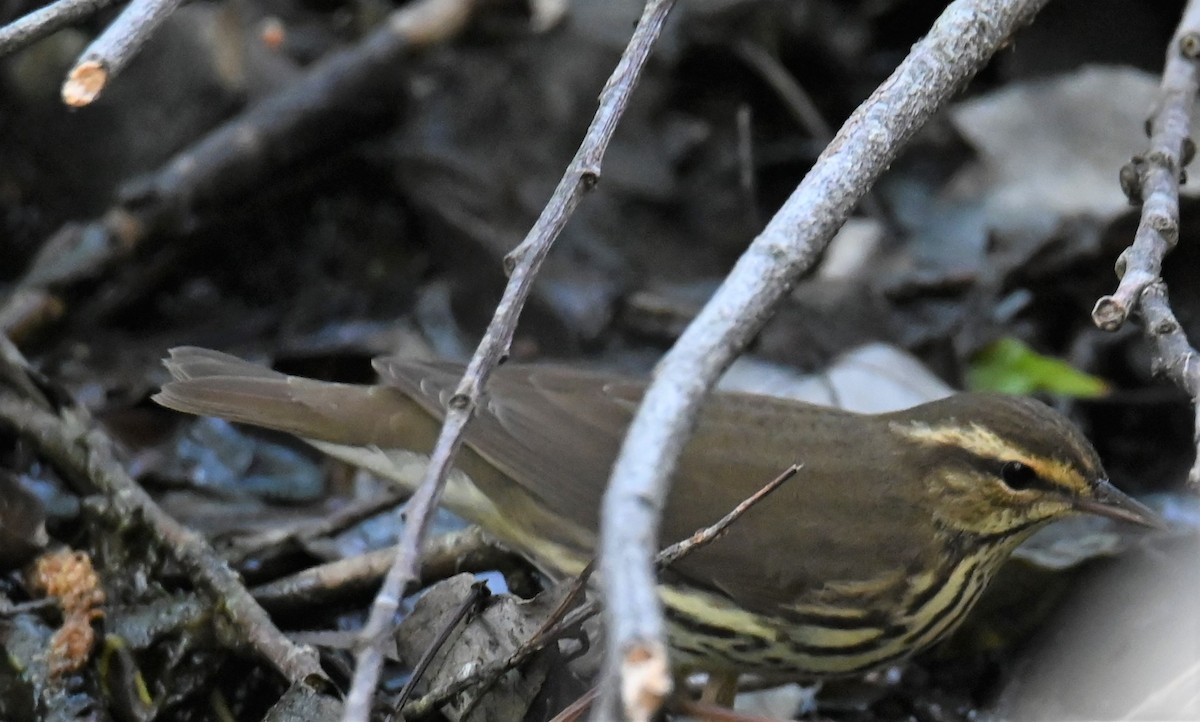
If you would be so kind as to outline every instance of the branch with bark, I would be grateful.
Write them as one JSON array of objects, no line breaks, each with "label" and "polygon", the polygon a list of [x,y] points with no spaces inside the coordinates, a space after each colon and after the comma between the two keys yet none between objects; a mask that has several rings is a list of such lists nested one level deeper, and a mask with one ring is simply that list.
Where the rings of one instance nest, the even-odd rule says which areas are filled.
[{"label": "branch with bark", "polygon": [[75,22],[83,19],[111,5],[115,4],[117,0],[60,0],[23,16],[0,28],[0,56],[7,55],[23,48]]},{"label": "branch with bark", "polygon": [[[18,387],[0,386],[0,424],[28,440],[50,463],[87,494],[98,493],[105,497],[118,524],[142,524],[163,553],[175,559],[197,586],[211,592],[240,641],[258,653],[294,685],[328,684],[315,649],[293,643],[278,629],[231,568],[202,536],[172,518],[131,478],[115,454],[113,441],[93,423],[85,410],[74,406],[53,407],[41,394],[27,395]],[[27,364],[7,339],[0,338],[0,362],[6,379],[26,374]]]},{"label": "branch with bark", "polygon": [[1195,430],[1197,457],[1188,475],[1189,486],[1200,489],[1200,370],[1195,362],[1198,354],[1184,334],[1168,302],[1167,289],[1161,277],[1163,258],[1178,242],[1180,233],[1179,188],[1185,178],[1183,170],[1195,154],[1195,143],[1190,137],[1191,115],[1200,82],[1200,2],[1191,0],[1185,9],[1179,25],[1168,47],[1157,107],[1147,124],[1150,146],[1144,156],[1136,156],[1119,172],[1122,188],[1131,201],[1142,205],[1141,217],[1131,245],[1120,254],[1115,267],[1120,282],[1113,293],[1098,299],[1092,314],[1095,324],[1103,330],[1116,331],[1134,312],[1141,311],[1144,331],[1154,350],[1153,369],[1164,374],[1190,395],[1196,411]]},{"label": "branch with bark", "polygon": [[353,679],[342,717],[347,722],[364,722],[368,719],[392,621],[407,588],[418,579],[420,551],[467,424],[493,369],[507,357],[516,325],[540,266],[583,196],[598,183],[604,154],[673,4],[673,0],[649,0],[629,42],[600,96],[598,107],[579,148],[544,209],[526,237],[504,260],[510,278],[492,319],[461,380],[447,404],[447,414],[420,485],[410,501],[405,527],[395,558],[363,629]]},{"label": "branch with bark", "polygon": [[78,282],[102,276],[147,243],[191,227],[253,189],[268,184],[297,163],[343,145],[386,122],[405,75],[398,70],[405,57],[458,35],[472,16],[477,0],[420,0],[392,12],[382,24],[351,47],[328,55],[298,78],[217,127],[174,156],[160,168],[122,184],[118,201],[99,218],[83,223],[68,222],[48,239],[11,292],[0,301],[0,330],[12,336],[31,337],[64,314],[56,293]]},{"label": "branch with bark", "polygon": [[609,685],[618,684],[623,715],[634,720],[651,719],[672,687],[661,606],[657,596],[652,558],[670,478],[701,403],[712,384],[767,319],[774,306],[813,263],[865,193],[895,158],[903,144],[1045,4],[1044,0],[960,0],[951,4],[893,74],[853,113],[795,191],[742,256],[726,280],[662,361],[626,436],[603,503],[600,558],[606,610]]}]

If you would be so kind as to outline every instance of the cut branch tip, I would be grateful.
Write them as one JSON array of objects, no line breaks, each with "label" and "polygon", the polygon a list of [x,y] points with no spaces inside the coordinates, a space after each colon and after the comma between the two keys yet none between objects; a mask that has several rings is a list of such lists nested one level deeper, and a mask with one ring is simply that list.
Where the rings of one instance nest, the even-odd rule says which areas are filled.
[{"label": "cut branch tip", "polygon": [[658,640],[649,639],[633,643],[625,652],[621,666],[621,697],[626,719],[632,722],[648,722],[654,717],[673,688],[673,681],[669,668],[666,649]]},{"label": "cut branch tip", "polygon": [[83,107],[90,104],[96,100],[106,85],[109,73],[105,65],[97,60],[83,60],[75,65],[69,73],[67,79],[62,88],[61,95],[64,103],[71,107]]},{"label": "cut branch tip", "polygon": [[1128,309],[1114,297],[1109,294],[1100,298],[1096,303],[1091,315],[1096,326],[1102,330],[1112,332],[1118,330],[1127,318]]}]

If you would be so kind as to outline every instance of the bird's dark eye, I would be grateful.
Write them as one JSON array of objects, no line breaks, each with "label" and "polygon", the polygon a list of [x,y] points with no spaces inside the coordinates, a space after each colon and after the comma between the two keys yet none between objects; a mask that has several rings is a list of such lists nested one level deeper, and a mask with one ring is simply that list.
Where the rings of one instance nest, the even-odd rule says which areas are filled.
[{"label": "bird's dark eye", "polygon": [[1018,491],[1027,489],[1034,485],[1038,478],[1037,472],[1032,467],[1017,461],[1010,461],[1003,464],[1001,468],[1001,477],[1004,483],[1010,488]]}]

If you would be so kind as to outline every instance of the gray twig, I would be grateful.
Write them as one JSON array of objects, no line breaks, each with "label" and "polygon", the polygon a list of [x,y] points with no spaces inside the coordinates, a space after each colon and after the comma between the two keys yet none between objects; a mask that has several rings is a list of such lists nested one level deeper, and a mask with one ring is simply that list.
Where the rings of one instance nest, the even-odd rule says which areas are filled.
[{"label": "gray twig", "polygon": [[454,456],[461,444],[464,430],[492,370],[507,356],[517,321],[544,258],[584,194],[599,181],[603,156],[654,44],[675,0],[649,0],[628,44],[600,96],[598,109],[578,150],[543,211],[523,241],[505,258],[505,269],[511,276],[488,328],[448,404],[446,418],[421,483],[408,505],[408,520],[394,562],[375,601],[361,635],[362,647],[356,657],[355,673],[342,716],[346,722],[365,722],[369,717],[371,702],[383,660],[383,646],[403,593],[418,576],[419,551],[428,528],[432,510],[437,506]]},{"label": "gray twig", "polygon": [[1096,326],[1111,331],[1118,329],[1135,309],[1142,312],[1145,331],[1155,350],[1154,369],[1163,372],[1191,396],[1196,412],[1195,440],[1198,454],[1188,476],[1189,485],[1200,489],[1200,377],[1196,367],[1197,353],[1184,335],[1169,305],[1166,287],[1160,276],[1164,256],[1177,244],[1179,236],[1179,191],[1184,168],[1195,154],[1195,143],[1190,137],[1191,112],[1200,86],[1200,2],[1190,0],[1167,51],[1157,110],[1147,123],[1151,146],[1145,157],[1136,157],[1120,171],[1122,186],[1132,203],[1143,202],[1140,222],[1131,245],[1121,253],[1115,266],[1120,282],[1113,294],[1098,299],[1092,314]]},{"label": "gray twig", "polygon": [[370,517],[400,505],[408,495],[400,489],[391,489],[372,498],[360,500],[315,519],[307,518],[300,523],[273,527],[245,537],[239,537],[225,557],[232,565],[239,566],[251,558],[279,548],[301,543],[328,536],[332,536]]},{"label": "gray twig", "polygon": [[240,578],[216,553],[201,535],[180,524],[163,511],[128,474],[114,456],[110,438],[92,427],[84,411],[67,408],[55,415],[37,403],[0,390],[0,425],[11,428],[28,440],[66,476],[104,494],[123,524],[142,520],[164,551],[172,556],[192,579],[212,592],[240,639],[257,651],[293,684],[310,683],[325,678],[315,649],[295,645],[274,624],[242,584]]},{"label": "gray twig", "polygon": [[[273,613],[284,611],[294,614],[318,605],[334,604],[367,595],[376,590],[394,561],[396,551],[395,546],[321,564],[253,588],[251,592],[261,605]],[[519,558],[502,548],[478,527],[473,526],[444,535],[432,540],[422,548],[421,583],[426,584],[463,572],[504,571],[520,568]]]},{"label": "gray twig", "polygon": [[0,29],[0,57],[12,53],[76,21],[89,16],[108,6],[115,4],[118,0],[60,0],[19,18]]},{"label": "gray twig", "polygon": [[1188,483],[1193,488],[1200,489],[1200,356],[1188,340],[1170,307],[1165,283],[1158,279],[1145,288],[1140,297],[1139,304],[1145,327],[1145,331],[1155,350],[1154,370],[1165,375],[1192,397],[1196,415],[1194,421],[1194,440],[1198,453],[1188,476]]},{"label": "gray twig", "polygon": [[458,608],[423,654],[414,667],[410,676],[399,694],[395,704],[398,708],[402,707],[408,699],[416,685],[424,675],[436,655],[445,645],[454,631],[472,610],[476,610],[487,591],[486,583],[482,581],[476,581],[472,586],[469,594],[460,604]]},{"label": "gray twig", "polygon": [[1120,282],[1114,293],[1098,300],[1092,312],[1094,323],[1101,329],[1115,331],[1125,322],[1145,288],[1160,279],[1162,259],[1177,243],[1179,235],[1179,187],[1182,170],[1194,155],[1195,147],[1189,136],[1192,109],[1200,82],[1200,3],[1189,2],[1176,33],[1168,47],[1157,109],[1147,123],[1151,146],[1144,157],[1136,156],[1121,171],[1122,187],[1132,203],[1143,203],[1141,218],[1132,245],[1118,257],[1116,269]]},{"label": "gray twig", "polygon": [[707,545],[726,533],[730,525],[752,507],[796,474],[802,466],[798,464],[793,464],[757,492],[741,502],[731,511],[711,526],[699,530],[690,537],[675,543],[660,551],[654,562],[660,570],[667,567],[698,548]]},{"label": "gray twig", "polygon": [[[813,99],[804,88],[788,71],[776,56],[767,51],[762,45],[750,40],[743,40],[735,45],[734,50],[738,57],[755,70],[774,91],[794,120],[819,142],[827,144],[834,136],[833,130],[823,116]],[[869,191],[862,199],[861,204],[864,212],[879,223],[893,237],[900,237],[900,228],[874,191]]]},{"label": "gray twig", "polygon": [[127,64],[151,35],[182,2],[182,0],[133,0],[118,16],[86,49],[69,72],[61,91],[63,102],[72,107],[82,107],[94,101],[102,91],[110,78],[115,77]]},{"label": "gray twig", "polygon": [[652,556],[668,484],[698,408],[712,383],[763,323],[773,308],[804,270],[808,269],[853,208],[919,127],[1042,7],[1046,0],[958,0],[950,5],[887,81],[854,112],[802,182],[737,263],[733,271],[662,361],[624,440],[602,507],[600,564],[608,626],[608,684],[618,683],[624,714],[635,720],[650,719],[671,687],[662,613],[656,592]]},{"label": "gray twig", "polygon": [[[599,603],[591,598],[571,612],[571,607],[583,592],[595,565],[590,563],[572,581],[563,599],[541,627],[523,644],[507,658],[484,665],[406,705],[402,711],[406,718],[421,717],[456,694],[475,685],[487,685],[493,683],[499,676],[516,667],[551,642],[578,626],[599,611]],[[801,467],[795,463],[710,526],[697,530],[694,534],[659,551],[654,560],[656,569],[660,570],[721,537],[747,511],[796,474]],[[596,696],[594,690],[585,696],[589,705]]]},{"label": "gray twig", "polygon": [[[123,69],[151,35],[182,2],[182,0],[132,0],[128,7],[88,46],[69,72],[62,89],[63,102],[70,106],[83,107],[95,101],[111,79]],[[423,45],[432,38],[441,38],[444,28],[457,28],[473,7],[473,0],[428,0],[394,12],[387,23],[391,31],[417,45]]]},{"label": "gray twig", "polygon": [[[100,217],[84,223],[67,223],[48,239],[7,298],[0,297],[0,331],[31,336],[62,315],[63,302],[57,295],[76,283],[101,276],[137,250],[194,226],[307,160],[373,131],[389,119],[405,75],[396,69],[406,57],[458,34],[471,17],[477,0],[415,0],[394,11],[378,27],[349,48],[328,54],[293,81],[216,127],[154,171],[122,184],[118,201]],[[105,302],[91,299],[86,315],[105,314]]]}]

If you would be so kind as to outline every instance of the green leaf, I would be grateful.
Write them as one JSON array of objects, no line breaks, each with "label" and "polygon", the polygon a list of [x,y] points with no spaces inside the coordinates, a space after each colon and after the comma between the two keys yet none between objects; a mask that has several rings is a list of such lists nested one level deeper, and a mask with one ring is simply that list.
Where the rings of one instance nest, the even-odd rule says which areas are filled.
[{"label": "green leaf", "polygon": [[978,391],[991,391],[1024,395],[1041,391],[1070,397],[1093,398],[1108,394],[1109,385],[1103,380],[1074,368],[1064,361],[1037,353],[1024,343],[1012,337],[1006,337],[989,344],[973,360],[967,372],[967,384],[970,389]]}]

